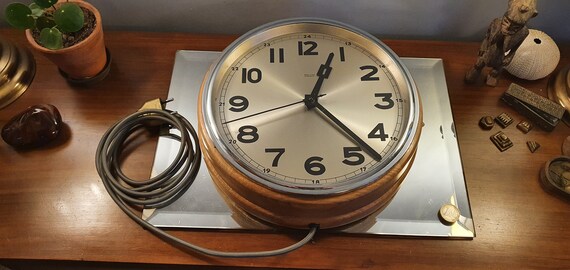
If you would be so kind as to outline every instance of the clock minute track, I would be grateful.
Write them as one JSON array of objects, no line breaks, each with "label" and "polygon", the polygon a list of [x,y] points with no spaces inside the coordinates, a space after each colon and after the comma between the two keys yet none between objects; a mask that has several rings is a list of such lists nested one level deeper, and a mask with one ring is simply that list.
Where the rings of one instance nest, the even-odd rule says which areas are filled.
[{"label": "clock minute track", "polygon": [[420,135],[422,114],[418,93],[412,78],[399,59],[387,46],[368,33],[348,25],[333,21],[313,18],[300,18],[278,21],[259,27],[239,38],[226,49],[205,78],[200,94],[199,113],[199,130],[205,162],[220,193],[233,205],[259,219],[282,226],[305,229],[310,224],[318,224],[323,228],[337,227],[359,220],[382,208],[393,198],[413,161]]}]

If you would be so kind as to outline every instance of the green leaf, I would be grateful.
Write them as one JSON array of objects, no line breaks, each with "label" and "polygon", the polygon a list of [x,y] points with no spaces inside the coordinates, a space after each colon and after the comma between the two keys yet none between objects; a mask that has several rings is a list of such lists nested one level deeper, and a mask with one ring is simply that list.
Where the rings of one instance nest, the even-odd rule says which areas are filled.
[{"label": "green leaf", "polygon": [[37,29],[42,30],[45,28],[52,28],[56,26],[56,24],[54,20],[45,16],[42,16],[36,19],[36,27]]},{"label": "green leaf", "polygon": [[11,25],[16,28],[25,29],[33,28],[35,25],[35,19],[31,16],[32,12],[29,7],[21,3],[12,3],[7,6],[5,10],[5,17],[7,22]]},{"label": "green leaf", "polygon": [[40,33],[40,43],[45,47],[49,49],[55,50],[60,49],[63,47],[63,42],[62,33],[56,28],[44,28]]},{"label": "green leaf", "polygon": [[84,19],[83,11],[78,5],[71,3],[65,3],[58,8],[54,14],[54,19],[60,30],[64,32],[75,32],[79,30],[83,27]]},{"label": "green leaf", "polygon": [[28,7],[29,7],[32,13],[30,14],[34,17],[37,18],[43,15],[44,11],[44,9],[40,7],[36,4],[35,3],[31,3]]},{"label": "green leaf", "polygon": [[40,7],[46,9],[44,8],[48,8],[52,6],[58,2],[58,0],[34,0],[34,3],[38,5]]}]

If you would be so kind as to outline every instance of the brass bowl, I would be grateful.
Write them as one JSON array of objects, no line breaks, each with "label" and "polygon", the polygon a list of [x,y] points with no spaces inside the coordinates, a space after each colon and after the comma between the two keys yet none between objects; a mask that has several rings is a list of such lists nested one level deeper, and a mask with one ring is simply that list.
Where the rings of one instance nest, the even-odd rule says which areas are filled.
[{"label": "brass bowl", "polygon": [[18,47],[4,38],[0,37],[0,110],[13,102],[25,92],[31,83],[34,77],[36,69],[35,60],[32,55],[27,49]]},{"label": "brass bowl", "polygon": [[548,83],[547,90],[548,94],[548,98],[561,105],[566,109],[563,119],[565,123],[570,125],[570,64],[561,69],[555,74],[551,77]]},{"label": "brass bowl", "polygon": [[558,194],[569,199],[570,199],[570,179],[568,176],[570,173],[570,157],[566,156],[558,156],[546,162],[544,166],[540,172],[540,177],[541,183],[545,189],[550,192]]}]

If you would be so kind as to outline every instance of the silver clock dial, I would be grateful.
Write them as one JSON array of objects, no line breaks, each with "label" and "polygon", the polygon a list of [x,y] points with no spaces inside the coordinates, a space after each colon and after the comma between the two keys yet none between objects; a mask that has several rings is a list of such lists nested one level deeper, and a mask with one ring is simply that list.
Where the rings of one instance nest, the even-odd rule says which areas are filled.
[{"label": "silver clock dial", "polygon": [[234,48],[234,52],[218,65],[218,73],[207,89],[206,117],[210,120],[209,130],[222,153],[244,173],[260,183],[279,190],[298,193],[321,194],[344,191],[367,184],[381,176],[391,164],[397,161],[399,153],[405,148],[416,104],[413,85],[407,81],[406,72],[391,53],[381,46],[360,35],[341,27],[316,22],[313,27],[300,28],[288,25],[276,28],[270,38],[254,35]]}]

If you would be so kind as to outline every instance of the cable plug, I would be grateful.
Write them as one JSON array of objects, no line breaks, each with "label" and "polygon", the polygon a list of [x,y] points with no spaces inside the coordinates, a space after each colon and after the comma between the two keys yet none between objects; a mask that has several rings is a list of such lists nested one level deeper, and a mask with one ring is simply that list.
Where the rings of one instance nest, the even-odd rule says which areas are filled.
[{"label": "cable plug", "polygon": [[[174,100],[171,98],[164,101],[159,98],[155,98],[157,99],[150,100],[144,103],[142,107],[137,111],[140,112],[147,110],[165,110],[166,104]],[[144,126],[145,126],[149,129],[159,128],[159,135],[162,136],[162,134],[167,134],[169,131],[171,127],[170,125],[162,123],[161,121],[155,120],[145,121]],[[153,113],[148,113],[151,114]]]},{"label": "cable plug", "polygon": [[143,106],[137,111],[150,110],[148,109],[164,110],[167,103],[168,103],[174,100],[172,98],[164,101],[162,99],[158,98],[152,100],[150,100],[144,103]]}]

